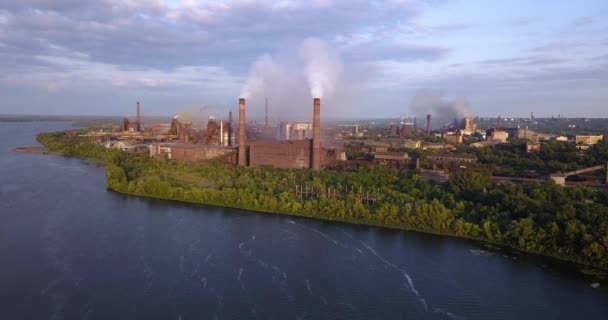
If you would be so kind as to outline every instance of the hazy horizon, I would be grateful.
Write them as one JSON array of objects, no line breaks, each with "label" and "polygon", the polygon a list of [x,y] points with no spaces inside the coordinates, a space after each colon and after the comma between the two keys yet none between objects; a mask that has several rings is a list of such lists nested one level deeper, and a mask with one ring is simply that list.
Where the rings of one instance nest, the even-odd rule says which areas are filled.
[{"label": "hazy horizon", "polygon": [[218,1],[170,0],[121,1],[26,0],[0,4],[0,96],[0,114],[43,115],[129,116],[135,114],[135,101],[141,101],[143,116],[169,116],[206,107],[216,113],[238,110],[238,97],[247,95],[249,119],[263,118],[265,97],[269,97],[271,118],[311,119],[312,95],[323,95],[322,111],[324,119],[351,119],[394,118],[431,113],[438,116],[529,117],[531,111],[538,117],[562,116],[589,118],[608,117],[608,21],[600,18],[608,16],[608,2],[597,0],[575,2],[535,1],[514,1],[499,4],[469,0],[391,0],[380,3],[356,0],[274,1],[236,0]]}]

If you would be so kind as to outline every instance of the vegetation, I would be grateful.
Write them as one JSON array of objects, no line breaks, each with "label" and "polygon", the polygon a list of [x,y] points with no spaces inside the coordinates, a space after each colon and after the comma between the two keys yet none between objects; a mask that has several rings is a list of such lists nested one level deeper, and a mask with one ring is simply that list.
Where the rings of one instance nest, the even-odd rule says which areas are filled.
[{"label": "vegetation", "polygon": [[[362,169],[355,171],[334,171],[282,170],[270,168],[227,168],[219,164],[195,164],[176,161],[153,161],[146,155],[135,155],[108,149],[66,133],[47,133],[38,136],[38,140],[54,152],[93,159],[107,166],[107,188],[123,193],[195,203],[281,213],[315,218],[443,234],[477,239],[601,268],[608,269],[608,192],[598,192],[585,187],[566,188],[550,183],[493,185],[488,174],[482,171],[465,170],[454,173],[446,184],[438,185],[424,181],[417,171],[384,168]],[[315,191],[313,195],[301,196],[296,194],[296,185],[299,190]]]},{"label": "vegetation", "polygon": [[491,169],[493,175],[508,176],[538,176],[547,175],[551,173],[572,171],[592,166],[603,164],[608,160],[608,143],[600,142],[584,152],[579,151],[574,144],[565,142],[555,141],[544,141],[540,152],[536,153],[526,152],[526,140],[514,140],[509,143],[501,144],[495,146],[491,148],[480,148],[468,147],[462,151],[476,156],[480,163]]}]

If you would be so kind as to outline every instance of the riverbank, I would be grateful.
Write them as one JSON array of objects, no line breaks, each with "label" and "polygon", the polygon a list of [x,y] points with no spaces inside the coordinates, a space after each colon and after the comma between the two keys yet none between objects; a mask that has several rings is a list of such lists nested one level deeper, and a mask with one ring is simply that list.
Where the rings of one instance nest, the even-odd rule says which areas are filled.
[{"label": "riverbank", "polygon": [[19,147],[11,149],[11,151],[20,153],[24,153],[43,154],[49,154],[49,152],[48,148],[44,147]]},{"label": "riverbank", "polygon": [[[464,171],[442,185],[431,184],[422,180],[416,171],[401,171],[385,168],[366,169],[355,172],[329,171],[313,172],[306,170],[283,170],[268,168],[226,168],[220,165],[151,160],[145,155],[131,155],[59,133],[39,135],[39,141],[60,154],[86,158],[106,165],[107,188],[123,194],[190,203],[296,216],[331,221],[429,233],[470,239],[602,269],[608,269],[608,257],[605,244],[608,240],[608,207],[603,202],[603,194],[584,188],[569,190],[551,183],[520,185],[494,185],[480,173]],[[302,195],[295,192],[297,186],[321,191],[313,194]],[[375,201],[365,201],[371,192]]]},{"label": "riverbank", "polygon": [[427,230],[423,230],[412,228],[368,222],[357,221],[349,219],[339,219],[320,216],[314,216],[291,212],[263,210],[249,208],[231,205],[219,205],[203,202],[185,201],[143,194],[131,193],[108,187],[109,191],[129,197],[136,197],[154,200],[166,201],[175,203],[186,204],[208,207],[224,208],[241,210],[268,215],[284,215],[294,217],[328,222],[333,223],[382,228],[385,229],[412,232],[450,238],[467,240],[478,243],[482,247],[495,253],[514,255],[525,254],[532,256],[541,257],[547,259],[553,259],[554,263],[566,263],[571,264],[571,268],[575,269],[592,280],[605,280],[608,274],[608,269],[598,267],[594,265],[577,262],[568,257],[564,257],[538,252],[522,250],[518,247],[468,236],[458,235]]}]

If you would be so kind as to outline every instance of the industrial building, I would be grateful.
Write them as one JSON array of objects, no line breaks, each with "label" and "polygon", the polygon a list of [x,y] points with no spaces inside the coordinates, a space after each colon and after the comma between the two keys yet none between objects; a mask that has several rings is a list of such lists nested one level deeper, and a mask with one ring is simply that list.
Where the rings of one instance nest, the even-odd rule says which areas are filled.
[{"label": "industrial building", "polygon": [[376,152],[374,156],[374,161],[381,165],[392,167],[400,169],[407,167],[409,162],[409,155],[404,152]]},{"label": "industrial building", "polygon": [[415,124],[413,123],[403,123],[400,130],[400,136],[406,138],[408,138],[412,136],[415,131]]},{"label": "industrial building", "polygon": [[[149,149],[150,157],[157,159],[177,160],[197,162],[202,161],[207,161],[222,158],[226,156],[234,156],[236,153],[235,148],[209,145],[174,143],[151,143]],[[237,160],[235,156],[233,160]]]},{"label": "industrial building", "polygon": [[597,142],[603,141],[604,136],[602,135],[576,135],[575,138],[575,144],[592,145],[599,143]]},{"label": "industrial building", "polygon": [[357,124],[339,124],[338,126],[337,124],[338,135],[343,137],[352,136],[357,136],[359,133],[359,125]]},{"label": "industrial building", "polygon": [[465,118],[465,125],[462,132],[463,135],[470,135],[474,134],[477,130],[477,126],[472,118]]},{"label": "industrial building", "polygon": [[537,142],[530,142],[530,141],[526,143],[526,150],[528,153],[539,152],[541,149],[541,143]]},{"label": "industrial building", "polygon": [[462,144],[463,142],[463,136],[460,130],[455,133],[451,134],[447,134],[443,137],[445,138],[447,143],[452,144]]},{"label": "industrial building", "polygon": [[309,122],[284,122],[280,124],[279,131],[279,140],[283,141],[298,140],[308,140],[313,138],[312,130],[314,126]]},{"label": "industrial building", "polygon": [[490,141],[495,141],[500,142],[502,143],[507,142],[509,136],[508,132],[501,129],[495,128],[496,129],[492,129],[486,130],[487,136],[487,140]]},{"label": "industrial building", "polygon": [[125,117],[122,122],[121,131],[126,132],[134,133],[143,131],[142,129],[140,109],[140,103],[141,102],[137,101],[136,108],[136,119],[135,121],[131,121],[128,117]]},{"label": "industrial building", "polygon": [[475,156],[466,155],[444,154],[440,154],[438,155],[431,155],[426,158],[434,169],[439,168],[447,169],[451,171],[458,169],[464,165],[478,162]]},{"label": "industrial building", "polygon": [[333,149],[325,149],[321,148],[320,125],[320,99],[316,97],[313,101],[312,139],[300,139],[304,134],[300,132],[293,135],[291,133],[307,128],[306,126],[298,127],[294,130],[293,126],[290,128],[290,138],[298,138],[287,141],[255,141],[247,144],[246,130],[245,107],[246,101],[242,97],[239,101],[238,156],[238,165],[251,167],[270,166],[278,168],[310,168],[314,170],[318,170],[322,167],[327,165],[333,161],[341,158],[340,153]]}]

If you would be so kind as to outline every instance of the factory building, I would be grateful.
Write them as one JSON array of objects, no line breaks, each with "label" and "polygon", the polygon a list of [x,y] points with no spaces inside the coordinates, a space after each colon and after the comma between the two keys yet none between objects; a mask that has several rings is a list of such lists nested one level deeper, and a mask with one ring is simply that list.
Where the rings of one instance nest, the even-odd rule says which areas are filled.
[{"label": "factory building", "polygon": [[340,153],[332,149],[325,149],[321,148],[320,137],[320,99],[314,98],[313,105],[312,140],[307,137],[308,133],[303,133],[310,128],[308,122],[301,126],[289,127],[285,126],[285,132],[290,132],[289,141],[256,141],[249,143],[246,142],[245,107],[245,99],[239,99],[239,126],[238,165],[243,166],[257,167],[264,166],[270,166],[278,168],[310,168],[314,170],[318,170],[323,166],[327,166],[331,161],[340,159]]},{"label": "factory building", "polygon": [[603,140],[604,136],[602,135],[576,135],[575,138],[575,142],[576,144],[591,145],[597,144],[599,142]]},{"label": "factory building", "polygon": [[431,155],[426,158],[430,163],[434,169],[438,168],[442,168],[447,169],[451,171],[456,170],[467,164],[477,163],[477,158],[474,156],[465,155],[445,154],[440,154],[438,155]]},{"label": "factory building", "polygon": [[541,149],[541,143],[537,142],[530,142],[530,141],[526,143],[526,150],[528,153],[539,152]]},{"label": "factory building", "polygon": [[335,161],[345,158],[345,154],[335,149],[322,148],[320,140],[320,99],[313,99],[313,123],[291,123],[289,141],[248,141],[247,137],[245,99],[239,99],[239,110],[238,129],[236,133],[238,140],[234,143],[234,133],[231,125],[232,119],[225,123],[214,118],[209,119],[206,133],[200,134],[192,128],[191,122],[181,122],[177,117],[172,120],[167,136],[173,139],[179,139],[180,143],[159,142],[150,144],[149,153],[152,158],[161,159],[191,161],[195,162],[217,160],[222,161],[226,164],[253,167],[270,166],[278,168],[296,169],[309,168],[316,170],[329,165]]},{"label": "factory building", "polygon": [[125,117],[122,122],[121,127],[121,131],[130,133],[141,132],[143,127],[141,123],[140,104],[139,100],[136,105],[136,112],[137,116],[135,121],[131,121],[129,118]]},{"label": "factory building", "polygon": [[486,131],[487,135],[487,140],[490,141],[507,142],[509,135],[510,134],[506,131],[498,129],[490,129]]},{"label": "factory building", "polygon": [[414,123],[404,123],[401,127],[400,132],[400,136],[406,138],[408,138],[412,136],[415,130],[414,127],[415,127]]},{"label": "factory building", "polygon": [[477,125],[472,118],[465,118],[465,125],[462,131],[462,134],[465,135],[471,135],[475,133],[477,129]]},{"label": "factory building", "polygon": [[234,148],[208,145],[175,143],[153,143],[149,145],[150,157],[156,159],[177,160],[197,162],[210,160],[235,153]]},{"label": "factory building", "polygon": [[357,124],[341,124],[336,127],[340,136],[344,137],[349,136],[357,136],[359,133],[359,125]]},{"label": "factory building", "polygon": [[[259,141],[251,142],[248,147],[249,161],[249,166],[253,168],[265,166],[271,166],[276,168],[295,169],[303,169],[311,167],[312,151],[312,140],[298,140],[296,141]],[[337,160],[341,156],[335,154],[334,150],[330,149],[322,149],[320,163],[322,167],[330,164],[333,160]]]},{"label": "factory building", "polygon": [[398,131],[398,126],[394,124],[390,124],[389,127],[389,133],[387,133],[391,136],[397,136],[399,132]]},{"label": "factory building", "polygon": [[459,129],[458,131],[452,134],[447,134],[443,137],[445,138],[447,143],[452,144],[462,144],[463,142],[463,135]]},{"label": "factory building", "polygon": [[312,131],[313,127],[310,122],[282,122],[279,128],[279,140],[283,141],[298,140],[303,140],[312,139],[313,137]]},{"label": "factory building", "polygon": [[376,152],[374,156],[374,161],[379,164],[385,166],[401,169],[406,168],[409,162],[409,155],[404,152]]}]

